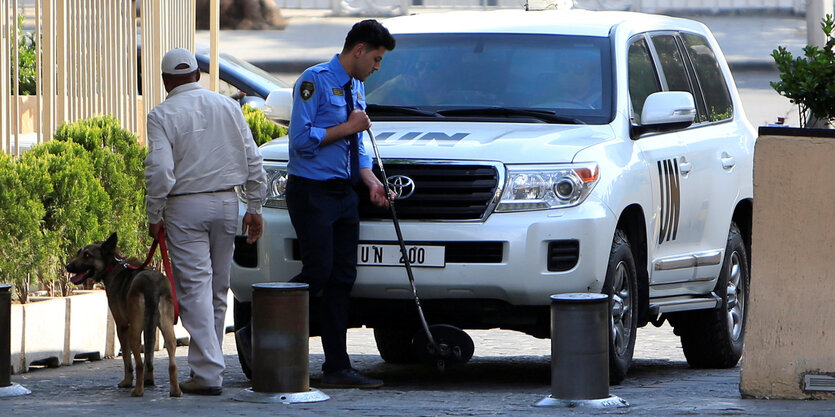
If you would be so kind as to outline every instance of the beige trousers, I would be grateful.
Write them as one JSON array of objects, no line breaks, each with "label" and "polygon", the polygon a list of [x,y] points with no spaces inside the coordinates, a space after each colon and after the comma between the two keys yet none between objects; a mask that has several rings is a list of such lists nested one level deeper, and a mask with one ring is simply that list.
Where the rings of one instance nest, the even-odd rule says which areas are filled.
[{"label": "beige trousers", "polygon": [[180,320],[190,335],[188,362],[196,382],[208,386],[222,386],[223,374],[225,367],[222,346],[230,272],[238,212],[238,201],[235,192],[216,192],[168,197],[164,214],[164,222],[180,312]]}]

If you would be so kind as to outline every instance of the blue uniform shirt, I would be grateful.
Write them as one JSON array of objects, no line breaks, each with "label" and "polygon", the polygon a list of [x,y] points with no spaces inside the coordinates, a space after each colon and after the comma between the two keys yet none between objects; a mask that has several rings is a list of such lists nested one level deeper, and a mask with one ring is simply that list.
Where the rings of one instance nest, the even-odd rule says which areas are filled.
[{"label": "blue uniform shirt", "polygon": [[[335,55],[331,61],[308,68],[296,81],[293,94],[293,107],[289,129],[289,154],[288,173],[294,175],[320,181],[336,178],[343,179],[350,179],[349,168],[349,139],[338,140],[324,147],[319,147],[328,128],[346,122],[348,117],[346,99],[354,100],[354,108],[365,111],[366,106],[364,84],[357,80],[353,80],[353,95],[349,98],[343,88],[351,79]],[[359,168],[371,168],[372,162],[362,142],[363,132],[359,132]]]}]

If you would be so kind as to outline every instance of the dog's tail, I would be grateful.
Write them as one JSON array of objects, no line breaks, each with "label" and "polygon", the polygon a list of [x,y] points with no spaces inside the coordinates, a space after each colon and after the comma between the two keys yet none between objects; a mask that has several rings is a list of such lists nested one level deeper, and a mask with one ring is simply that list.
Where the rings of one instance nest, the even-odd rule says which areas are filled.
[{"label": "dog's tail", "polygon": [[155,347],[156,331],[160,320],[158,307],[160,296],[159,292],[155,290],[155,286],[149,285],[146,281],[146,287],[144,291],[145,298],[144,323],[145,361],[148,365],[151,361],[151,355]]}]

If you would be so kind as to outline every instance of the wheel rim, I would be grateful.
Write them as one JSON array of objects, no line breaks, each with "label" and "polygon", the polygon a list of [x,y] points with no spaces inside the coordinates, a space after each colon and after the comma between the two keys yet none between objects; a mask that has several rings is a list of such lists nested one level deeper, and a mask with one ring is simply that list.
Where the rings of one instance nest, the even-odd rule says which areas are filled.
[{"label": "wheel rim", "polygon": [[626,263],[622,261],[617,264],[612,285],[612,296],[611,333],[615,352],[619,356],[625,353],[628,348],[632,330],[632,322],[633,298],[629,286],[630,278],[628,269]]},{"label": "wheel rim", "polygon": [[744,288],[743,273],[741,262],[741,258],[738,252],[736,250],[731,254],[728,275],[728,281],[726,290],[727,306],[727,317],[728,327],[732,340],[737,341],[742,333],[744,306],[745,302],[743,292]]}]

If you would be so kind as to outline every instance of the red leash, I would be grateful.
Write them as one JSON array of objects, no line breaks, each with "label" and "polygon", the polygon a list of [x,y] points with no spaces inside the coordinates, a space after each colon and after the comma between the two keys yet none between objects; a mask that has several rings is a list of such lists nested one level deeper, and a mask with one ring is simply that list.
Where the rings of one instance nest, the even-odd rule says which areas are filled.
[{"label": "red leash", "polygon": [[127,265],[127,268],[134,270],[139,270],[143,269],[149,265],[152,259],[158,245],[159,245],[164,268],[167,276],[170,282],[173,299],[174,311],[174,324],[177,324],[179,315],[179,304],[177,298],[173,275],[167,251],[165,230],[164,227],[159,230],[158,236],[154,240],[151,248],[143,264],[140,266]]}]

